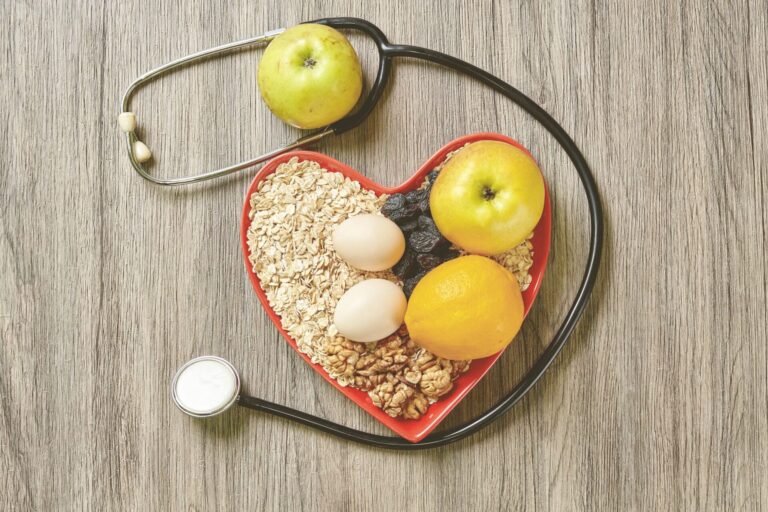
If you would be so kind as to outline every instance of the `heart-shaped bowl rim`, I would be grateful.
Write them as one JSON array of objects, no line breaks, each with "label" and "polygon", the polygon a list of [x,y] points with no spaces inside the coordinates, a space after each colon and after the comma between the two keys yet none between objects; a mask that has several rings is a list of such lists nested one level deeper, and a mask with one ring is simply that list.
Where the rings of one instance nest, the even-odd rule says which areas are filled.
[{"label": "heart-shaped bowl rim", "polygon": [[[278,156],[266,163],[253,179],[246,193],[241,221],[241,244],[247,273],[257,296],[265,310],[279,331],[294,350],[327,381],[371,415],[400,436],[412,442],[418,442],[428,435],[472,389],[497,361],[503,352],[485,358],[472,361],[470,369],[456,380],[450,393],[431,405],[424,416],[417,420],[396,419],[389,416],[382,410],[374,406],[366,392],[354,388],[342,386],[326,372],[320,364],[313,363],[307,355],[299,351],[296,343],[283,328],[280,317],[272,310],[258,277],[253,271],[249,259],[247,235],[250,224],[250,199],[261,181],[276,170],[279,165],[297,156],[300,160],[316,161],[325,169],[332,172],[339,172],[379,195],[406,192],[419,186],[430,171],[444,160],[447,154],[469,143],[484,140],[494,140],[508,143],[521,149],[530,155],[527,149],[513,139],[497,133],[484,132],[462,136],[446,144],[430,157],[413,175],[397,187],[384,187],[374,182],[354,169],[326,155],[310,151],[292,151]],[[551,238],[551,208],[549,194],[545,183],[545,201],[544,210],[531,240],[534,253],[533,262],[529,271],[532,281],[526,291],[522,292],[526,317],[542,284],[550,248]]]}]

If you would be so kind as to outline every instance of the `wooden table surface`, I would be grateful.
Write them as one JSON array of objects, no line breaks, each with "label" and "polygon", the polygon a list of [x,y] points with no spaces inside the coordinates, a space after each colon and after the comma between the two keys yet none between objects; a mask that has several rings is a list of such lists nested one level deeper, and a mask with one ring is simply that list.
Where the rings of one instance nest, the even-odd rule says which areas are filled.
[{"label": "wooden table surface", "polygon": [[[263,2],[123,2],[3,2],[0,6],[0,117],[0,479],[0,510],[756,510],[768,508],[767,245],[768,9],[764,0],[725,2],[466,2]],[[126,85],[142,72],[185,54],[304,20],[333,15],[363,16],[380,26],[392,41],[431,47],[468,60],[517,86],[541,104],[572,134],[592,166],[605,206],[607,229],[600,276],[589,308],[554,367],[509,415],[467,440],[438,450],[414,453],[388,452],[355,445],[267,415],[237,409],[207,422],[187,418],[172,406],[167,387],[176,368],[190,357],[213,352],[236,362],[249,393],[370,431],[387,432],[303,363],[278,335],[250,289],[239,248],[239,213],[253,171],[210,185],[169,190],[150,185],[131,171],[115,117]],[[441,429],[478,415],[511,388],[547,344],[572,299],[585,262],[587,234],[585,198],[570,163],[551,137],[521,110],[472,81],[432,65],[403,60],[378,108],[362,127],[317,147],[387,185],[402,182],[431,152],[458,135],[485,130],[505,133],[527,145],[540,161],[552,192],[554,212],[553,250],[541,295],[515,344]],[[188,69],[148,86],[135,99],[142,135],[157,157],[157,174],[190,173],[248,157],[297,135],[264,109],[254,81],[258,50]],[[377,60],[370,43],[350,33],[370,76]]]}]

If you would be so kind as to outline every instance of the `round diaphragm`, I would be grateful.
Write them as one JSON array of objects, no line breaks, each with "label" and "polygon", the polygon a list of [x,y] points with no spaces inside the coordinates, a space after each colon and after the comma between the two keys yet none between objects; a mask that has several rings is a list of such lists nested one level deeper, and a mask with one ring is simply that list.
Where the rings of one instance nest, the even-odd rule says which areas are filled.
[{"label": "round diaphragm", "polygon": [[201,418],[217,415],[225,411],[237,401],[240,389],[240,381],[238,373],[232,364],[222,358],[214,356],[203,356],[191,360],[179,369],[173,379],[171,388],[173,401],[180,410],[191,416]]}]

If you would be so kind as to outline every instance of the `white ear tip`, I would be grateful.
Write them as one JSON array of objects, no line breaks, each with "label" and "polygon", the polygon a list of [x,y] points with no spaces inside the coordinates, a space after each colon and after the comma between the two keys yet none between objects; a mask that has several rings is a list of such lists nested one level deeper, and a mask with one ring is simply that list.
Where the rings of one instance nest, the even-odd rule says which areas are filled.
[{"label": "white ear tip", "polygon": [[152,158],[152,154],[149,148],[143,142],[136,140],[133,145],[133,150],[134,158],[140,163],[144,163]]},{"label": "white ear tip", "polygon": [[137,123],[135,113],[131,112],[122,112],[118,117],[118,123],[122,131],[129,133],[134,131]]}]

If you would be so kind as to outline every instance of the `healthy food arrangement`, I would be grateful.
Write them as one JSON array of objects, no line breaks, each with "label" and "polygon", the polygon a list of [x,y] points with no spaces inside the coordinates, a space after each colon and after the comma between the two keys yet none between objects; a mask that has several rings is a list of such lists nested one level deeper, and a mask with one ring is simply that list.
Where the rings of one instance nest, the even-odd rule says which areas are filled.
[{"label": "healthy food arrangement", "polygon": [[[366,391],[373,403],[391,416],[416,419],[424,414],[429,404],[450,392],[453,381],[469,368],[470,360],[497,353],[513,339],[523,319],[521,292],[531,283],[528,271],[533,261],[533,245],[526,239],[508,251],[489,257],[472,255],[448,242],[435,228],[427,202],[421,201],[424,210],[411,206],[445,166],[439,166],[415,194],[377,195],[339,173],[322,168],[316,161],[291,159],[260,182],[256,191],[250,197],[250,225],[247,233],[249,260],[273,311],[279,316],[283,327],[300,349],[341,384]],[[407,282],[413,287],[409,301],[401,287]],[[448,157],[446,163],[461,154],[470,145]],[[402,204],[402,211],[394,212],[392,204]],[[423,256],[433,256],[422,266]],[[386,218],[388,214],[400,224]]]},{"label": "healthy food arrangement", "polygon": [[[289,347],[328,383],[400,437],[380,435],[244,392],[235,365],[215,354],[195,357],[179,367],[171,382],[172,400],[188,416],[206,418],[221,414],[233,405],[285,418],[353,442],[386,449],[419,450],[448,445],[479,432],[511,410],[535,386],[568,341],[592,294],[600,264],[604,224],[598,189],[589,165],[575,141],[543,107],[509,82],[458,57],[420,46],[392,43],[381,29],[366,19],[342,16],[322,18],[287,29],[281,28],[186,55],[149,70],[132,81],[122,95],[118,117],[131,167],[142,179],[159,186],[186,186],[233,175],[263,165],[248,187],[240,219],[240,245],[250,283],[265,312]],[[551,245],[552,215],[549,193],[534,158],[522,144],[504,134],[485,132],[462,135],[444,144],[397,187],[385,187],[347,164],[304,148],[362,126],[386,99],[394,63],[403,60],[431,63],[423,71],[438,67],[472,79],[518,107],[545,129],[569,158],[584,191],[589,211],[589,251],[575,296],[551,338],[512,387],[480,415],[439,432],[432,432],[500,360],[505,347],[516,337],[541,288]],[[277,117],[304,133],[282,146],[218,168],[168,177],[152,171],[153,154],[141,139],[143,128],[130,106],[140,88],[183,67],[268,44],[256,74],[262,100]],[[365,37],[378,55],[377,72],[367,84],[355,48],[337,29]],[[396,165],[398,155],[387,154],[387,166]]]},{"label": "healthy food arrangement", "polygon": [[[247,258],[259,285],[285,333],[295,342],[296,347],[342,386],[364,391],[372,403],[393,418],[416,420],[427,414],[430,406],[450,394],[457,379],[470,369],[473,361],[499,353],[516,337],[525,316],[522,292],[530,285],[534,251],[531,237],[544,211],[546,190],[542,175],[532,156],[520,147],[500,140],[479,140],[450,151],[421,181],[403,193],[377,194],[351,179],[310,159],[291,158],[266,176],[257,176],[258,186],[248,198]],[[352,111],[362,92],[362,69],[353,48],[342,34],[327,26],[307,24],[286,30],[268,46],[257,74],[262,97],[274,114],[295,127],[308,128],[326,126]]]}]

